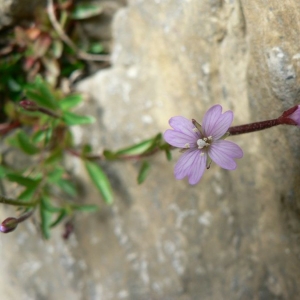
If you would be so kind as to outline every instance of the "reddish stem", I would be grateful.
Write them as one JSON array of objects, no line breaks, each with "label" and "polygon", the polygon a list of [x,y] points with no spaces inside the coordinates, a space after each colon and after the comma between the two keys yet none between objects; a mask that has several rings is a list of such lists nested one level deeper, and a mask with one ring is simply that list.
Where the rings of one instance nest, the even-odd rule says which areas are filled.
[{"label": "reddish stem", "polygon": [[0,135],[4,135],[16,128],[20,127],[21,125],[22,124],[18,121],[14,121],[10,123],[6,123],[0,124]]},{"label": "reddish stem", "polygon": [[238,126],[234,126],[229,128],[228,131],[230,134],[231,135],[236,135],[258,131],[262,130],[275,126],[282,124],[279,119],[272,119],[270,120],[262,121],[260,122],[256,122],[248,124]]}]

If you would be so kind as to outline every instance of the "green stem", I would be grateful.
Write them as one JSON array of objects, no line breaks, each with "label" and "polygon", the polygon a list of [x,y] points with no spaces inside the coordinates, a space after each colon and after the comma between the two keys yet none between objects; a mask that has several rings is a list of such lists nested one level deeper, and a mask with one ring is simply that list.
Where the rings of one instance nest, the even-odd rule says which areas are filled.
[{"label": "green stem", "polygon": [[2,203],[15,206],[17,206],[32,207],[36,206],[36,202],[24,202],[8,198],[4,196],[0,195],[0,203]]}]

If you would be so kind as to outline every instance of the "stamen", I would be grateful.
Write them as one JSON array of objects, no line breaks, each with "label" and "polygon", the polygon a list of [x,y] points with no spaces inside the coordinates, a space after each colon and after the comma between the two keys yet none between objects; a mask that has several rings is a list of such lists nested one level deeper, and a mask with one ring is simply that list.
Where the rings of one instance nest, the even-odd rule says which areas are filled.
[{"label": "stamen", "polygon": [[193,132],[199,132],[197,128],[195,127],[191,130],[193,130]]},{"label": "stamen", "polygon": [[200,156],[204,156],[205,155],[203,151],[202,153],[201,151]]},{"label": "stamen", "polygon": [[205,147],[211,145],[208,143],[203,139],[198,139],[197,141],[198,149],[201,149]]},{"label": "stamen", "polygon": [[188,143],[187,142],[184,146],[184,148],[189,149],[190,148],[190,144]]},{"label": "stamen", "polygon": [[192,122],[194,126],[198,129],[202,136],[204,136],[203,129],[202,131],[202,126],[194,119],[192,119]]}]

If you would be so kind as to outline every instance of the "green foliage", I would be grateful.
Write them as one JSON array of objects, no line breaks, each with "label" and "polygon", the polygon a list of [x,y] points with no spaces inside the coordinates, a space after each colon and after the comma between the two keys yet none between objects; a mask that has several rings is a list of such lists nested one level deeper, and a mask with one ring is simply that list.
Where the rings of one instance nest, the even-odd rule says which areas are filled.
[{"label": "green foliage", "polygon": [[91,116],[82,116],[69,112],[64,112],[63,116],[62,118],[65,123],[69,126],[78,125],[90,124],[95,122],[95,118]]},{"label": "green foliage", "polygon": [[[72,155],[82,161],[91,181],[95,186],[105,203],[109,205],[113,203],[113,193],[109,177],[95,160],[143,160],[137,178],[138,185],[144,182],[151,168],[151,161],[143,159],[161,151],[165,152],[168,159],[171,159],[171,147],[163,141],[161,133],[138,143],[115,151],[107,149],[102,154],[92,155],[96,151],[89,145],[83,145],[79,151],[75,147],[72,136],[71,126],[91,124],[96,121],[93,116],[87,116],[74,113],[73,109],[83,102],[83,97],[79,94],[68,94],[60,88],[67,81],[72,84],[70,76],[86,68],[86,64],[78,58],[75,48],[64,44],[55,30],[51,27],[46,14],[41,13],[33,26],[27,28],[15,27],[4,49],[0,48],[0,92],[4,99],[1,107],[4,120],[1,128],[8,126],[6,131],[1,131],[5,145],[18,150],[21,156],[26,157],[28,163],[25,167],[17,165],[13,162],[9,164],[4,158],[0,157],[0,179],[9,181],[15,188],[15,201],[21,207],[29,207],[39,212],[41,232],[45,239],[49,239],[51,235],[51,229],[61,223],[69,221],[75,213],[84,212],[94,212],[98,210],[98,205],[82,203],[79,189],[65,165],[65,155]],[[71,28],[76,20],[81,20],[93,17],[102,13],[102,8],[92,4],[85,3],[72,6],[73,10],[56,6],[59,24],[63,28]],[[97,54],[103,53],[104,49],[101,41],[87,43],[85,47],[86,51]]]},{"label": "green foliage", "polygon": [[145,161],[144,161],[141,166],[139,172],[137,179],[138,184],[140,184],[144,182],[149,173],[150,169],[150,167],[151,167],[149,162]]},{"label": "green foliage", "polygon": [[87,161],[86,160],[85,165],[86,169],[92,181],[101,194],[104,200],[107,204],[111,204],[113,201],[113,196],[111,186],[109,181],[106,175],[99,165],[93,162]]},{"label": "green foliage", "polygon": [[28,99],[33,101],[42,107],[43,107],[55,110],[58,108],[58,103],[52,89],[48,83],[43,80],[40,76],[37,76],[34,82],[30,83],[25,86],[24,92],[26,96]]},{"label": "green foliage", "polygon": [[50,230],[52,221],[52,211],[47,209],[47,208],[50,204],[49,205],[50,200],[46,197],[42,197],[44,198],[41,198],[40,210],[41,224],[41,228],[43,236],[45,239],[49,239],[51,235]]},{"label": "green foliage", "polygon": [[81,20],[93,17],[99,15],[103,10],[100,6],[89,3],[78,3],[74,8],[71,14],[71,18],[74,20]]}]

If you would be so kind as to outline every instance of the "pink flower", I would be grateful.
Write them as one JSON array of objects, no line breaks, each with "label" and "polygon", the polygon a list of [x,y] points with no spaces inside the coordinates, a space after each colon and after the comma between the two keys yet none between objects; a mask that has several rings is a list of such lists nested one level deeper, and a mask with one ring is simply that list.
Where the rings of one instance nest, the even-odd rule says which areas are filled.
[{"label": "pink flower", "polygon": [[199,182],[206,168],[209,168],[211,160],[220,166],[225,169],[232,170],[236,169],[237,165],[234,159],[243,158],[243,151],[239,146],[232,142],[221,139],[226,133],[232,122],[233,118],[233,111],[228,111],[222,114],[222,107],[219,105],[215,105],[208,110],[204,116],[202,126],[195,121],[191,121],[181,116],[174,117],[170,119],[169,123],[173,130],[169,129],[164,134],[164,140],[173,146],[183,149],[183,154],[175,166],[174,173],[176,179],[180,180],[187,176],[189,179],[189,183],[193,185]]}]

